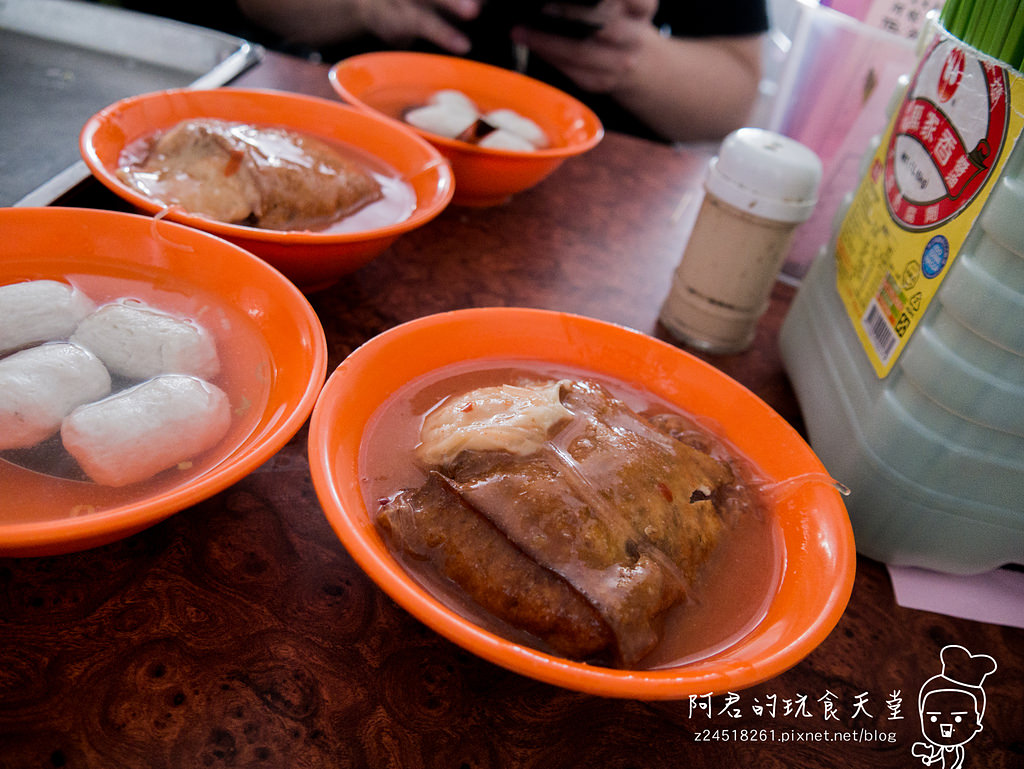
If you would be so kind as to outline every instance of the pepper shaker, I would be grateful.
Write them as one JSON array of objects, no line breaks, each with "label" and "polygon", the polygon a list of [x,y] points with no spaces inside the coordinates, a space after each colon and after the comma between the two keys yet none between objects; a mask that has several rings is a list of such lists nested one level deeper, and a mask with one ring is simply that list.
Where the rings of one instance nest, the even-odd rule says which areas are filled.
[{"label": "pepper shaker", "polygon": [[767,308],[771,288],[786,256],[797,226],[813,213],[822,172],[821,161],[814,152],[801,143],[771,131],[755,128],[741,128],[728,135],[708,167],[703,203],[659,316],[662,323],[679,342],[712,353],[736,353],[748,348],[754,337],[757,322]]}]

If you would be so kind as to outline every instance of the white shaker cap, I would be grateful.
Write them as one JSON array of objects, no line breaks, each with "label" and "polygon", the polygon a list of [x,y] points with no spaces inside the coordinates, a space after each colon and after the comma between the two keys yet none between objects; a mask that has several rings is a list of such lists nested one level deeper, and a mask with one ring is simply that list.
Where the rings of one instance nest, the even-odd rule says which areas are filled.
[{"label": "white shaker cap", "polygon": [[817,193],[822,175],[822,162],[811,149],[792,139],[774,132],[757,128],[741,128],[728,135],[723,141],[718,154],[711,162],[705,187],[707,191],[727,203],[754,216],[785,222],[801,222],[809,218],[817,202]]}]

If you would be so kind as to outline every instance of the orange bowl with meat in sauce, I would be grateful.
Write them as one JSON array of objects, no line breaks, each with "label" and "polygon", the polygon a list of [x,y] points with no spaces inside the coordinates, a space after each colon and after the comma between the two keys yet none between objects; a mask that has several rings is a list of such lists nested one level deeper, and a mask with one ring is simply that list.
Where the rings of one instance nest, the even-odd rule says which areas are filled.
[{"label": "orange bowl with meat in sauce", "polygon": [[[841,495],[810,448],[787,422],[747,389],[689,353],[635,331],[583,316],[525,308],[478,308],[423,317],[382,333],[352,353],[330,376],[310,419],[309,451],[313,482],[327,517],[350,555],[396,602],[433,629],[481,657],[538,680],[602,696],[661,699],[734,691],[768,680],[796,664],[825,639],[842,615],[852,588],[855,566],[853,537]],[[714,513],[703,518],[703,529],[681,534],[698,542],[706,531],[722,532],[685,601],[653,612],[660,636],[629,650],[617,633],[644,625],[621,620],[634,599],[606,598],[594,581],[577,581],[578,564],[550,556],[565,528],[517,530],[553,497],[561,505],[563,489],[583,489],[574,513],[590,533],[564,551],[601,558],[605,531],[625,531],[630,565],[613,573],[623,576],[649,552],[654,565],[669,551],[655,542],[667,517],[654,513],[637,527],[634,509],[696,509],[714,499]],[[619,654],[576,657],[566,653],[558,632],[541,637],[515,613],[520,597],[545,590],[549,576],[571,585],[612,626]],[[718,487],[680,486],[672,476],[630,477],[633,424],[677,455],[676,436],[736,472]],[[526,435],[539,423],[552,462],[505,493],[480,457],[497,456],[497,466],[507,467],[513,444],[463,444],[462,426],[490,414],[509,434]],[[566,423],[548,419],[531,405],[520,412],[503,400],[508,389],[544,399],[556,391],[572,415]],[[517,572],[531,589],[521,590],[494,566],[507,561],[506,535],[519,552],[538,555],[539,570]],[[441,412],[442,446],[454,446],[459,459],[439,470],[424,459]],[[624,494],[599,481],[587,456],[598,457],[598,466],[628,468],[615,478],[634,485]],[[433,487],[442,487],[443,511],[457,512],[447,532],[432,528]],[[588,513],[613,500],[631,500],[625,520]],[[459,527],[468,520],[468,530],[498,530],[478,547],[448,547],[472,541]],[[661,419],[692,427],[669,437],[649,427]],[[610,403],[605,431],[590,434],[587,420],[604,409]],[[401,517],[425,511],[421,529],[402,528]],[[481,574],[500,585],[499,590],[478,590]],[[714,521],[716,513],[730,520],[728,531]]]},{"label": "orange bowl with meat in sauce", "polygon": [[[306,292],[323,288],[375,258],[398,237],[434,219],[451,200],[454,185],[450,167],[440,154],[411,130],[327,99],[276,91],[224,88],[208,90],[169,90],[126,98],[98,112],[86,122],[79,137],[82,157],[98,180],[139,210],[183,223],[225,238],[267,260]],[[194,176],[190,193],[170,188],[167,184],[186,172]],[[197,201],[208,206],[194,211],[188,207]],[[227,197],[233,205],[217,207]],[[273,215],[285,209],[292,217]]]}]

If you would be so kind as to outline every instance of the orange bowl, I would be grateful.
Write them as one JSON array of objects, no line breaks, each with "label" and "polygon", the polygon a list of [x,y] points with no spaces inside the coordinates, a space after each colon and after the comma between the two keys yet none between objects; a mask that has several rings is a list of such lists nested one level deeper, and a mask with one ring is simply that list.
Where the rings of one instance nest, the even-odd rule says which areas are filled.
[{"label": "orange bowl", "polygon": [[443,89],[456,89],[470,97],[483,112],[505,107],[530,118],[544,129],[551,142],[551,147],[530,152],[515,152],[483,147],[413,128],[436,147],[451,163],[456,181],[454,203],[483,206],[504,202],[512,195],[535,185],[551,174],[567,159],[592,149],[603,138],[603,128],[598,118],[589,108],[560,90],[522,74],[466,59],[435,54],[404,52],[375,52],[351,57],[335,64],[329,72],[332,87],[346,101],[371,113],[384,116],[399,122],[407,109],[425,104],[434,93]]},{"label": "orange bowl", "polygon": [[223,237],[270,262],[305,291],[313,291],[329,285],[375,258],[401,235],[423,225],[438,215],[451,200],[454,186],[450,167],[433,147],[406,128],[330,100],[276,91],[225,88],[209,90],[169,90],[127,98],[103,109],[86,122],[80,134],[80,149],[83,159],[100,182],[143,212],[157,214],[166,207],[123,182],[116,174],[122,151],[136,140],[191,118],[213,118],[282,127],[348,145],[383,162],[415,190],[415,206],[409,216],[394,223],[354,232],[276,231],[221,222],[170,207],[165,217]]},{"label": "orange bowl", "polygon": [[200,319],[216,338],[222,372],[215,381],[229,396],[234,414],[227,438],[189,466],[183,465],[138,484],[117,488],[37,472],[11,462],[7,451],[0,456],[0,555],[33,556],[77,551],[111,542],[141,530],[228,487],[269,459],[294,436],[308,417],[326,375],[326,342],[319,320],[305,297],[275,269],[230,242],[188,227],[133,214],[68,208],[0,208],[0,229],[4,234],[4,247],[0,251],[0,284],[43,279],[71,282],[99,304],[123,296],[134,296],[162,309]]},{"label": "orange bowl", "polygon": [[793,483],[786,494],[771,495],[771,514],[781,542],[780,576],[760,622],[742,638],[707,657],[681,665],[648,670],[619,670],[570,661],[509,641],[477,625],[446,606],[400,566],[377,531],[360,490],[360,445],[365,428],[391,393],[411,381],[448,365],[476,360],[532,360],[572,366],[640,387],[688,412],[709,417],[720,426],[721,436],[755,463],[767,480],[782,482],[810,473],[827,479],[823,465],[791,426],[755,395],[714,368],[679,349],[635,331],[593,319],[545,310],[510,308],[482,308],[428,316],[391,329],[354,351],[329,377],[311,417],[309,448],[312,478],[325,513],[346,549],[373,580],[400,605],[433,629],[481,657],[538,680],[597,695],[645,699],[665,699],[734,691],[768,680],[800,661],[828,635],[843,613],[851,592],[855,569],[855,549],[850,524],[838,491],[827,483]]}]

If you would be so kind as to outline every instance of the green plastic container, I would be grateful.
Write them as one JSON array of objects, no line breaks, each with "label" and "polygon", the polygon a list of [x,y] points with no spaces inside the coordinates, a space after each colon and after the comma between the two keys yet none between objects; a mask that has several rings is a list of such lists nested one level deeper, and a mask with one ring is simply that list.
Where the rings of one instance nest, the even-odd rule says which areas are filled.
[{"label": "green plastic container", "polygon": [[[833,477],[852,488],[847,503],[859,552],[878,560],[960,574],[980,573],[1011,563],[1024,564],[1024,141],[1007,142],[1003,170],[986,181],[987,199],[958,250],[951,252],[938,290],[886,374],[878,374],[837,287],[837,234],[807,273],[781,331],[780,345],[784,364],[798,396],[812,445]],[[865,174],[882,173],[873,151],[865,161]],[[837,226],[851,206],[849,197],[837,220]],[[929,270],[929,257],[922,254],[921,269]],[[938,226],[931,237],[941,237],[944,227]]]}]

